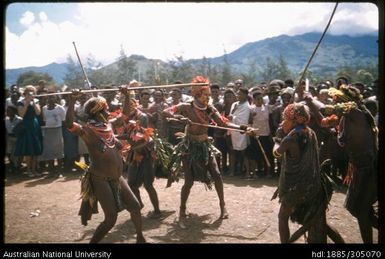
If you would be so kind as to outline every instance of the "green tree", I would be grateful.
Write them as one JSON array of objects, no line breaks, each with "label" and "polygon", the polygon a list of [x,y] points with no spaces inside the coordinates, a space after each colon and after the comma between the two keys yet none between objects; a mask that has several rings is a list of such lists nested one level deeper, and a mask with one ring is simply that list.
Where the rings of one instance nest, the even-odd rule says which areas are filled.
[{"label": "green tree", "polygon": [[255,58],[251,59],[248,59],[247,65],[247,69],[246,73],[241,73],[240,76],[244,82],[244,85],[249,87],[253,87],[256,83],[258,74],[257,73],[258,69],[257,68],[257,63]]},{"label": "green tree", "polygon": [[267,57],[265,61],[265,65],[260,74],[264,82],[269,82],[277,77],[275,76],[277,75],[279,70],[279,66],[275,63],[273,61],[270,57]]},{"label": "green tree", "polygon": [[95,57],[91,54],[90,53],[87,57],[87,63],[86,61],[87,67],[87,74],[89,79],[92,84],[98,86],[103,85],[107,85],[111,83],[111,77],[107,75],[108,71],[100,68],[104,67],[103,66],[103,64],[95,59]]},{"label": "green tree", "polygon": [[174,81],[190,82],[192,78],[196,73],[196,71],[193,67],[191,61],[185,61],[183,57],[184,56],[176,56],[175,60],[171,60],[168,62],[170,66],[170,78],[173,82]]},{"label": "green tree", "polygon": [[204,56],[203,55],[202,61],[198,64],[197,69],[197,73],[200,75],[207,77],[209,76],[210,64],[209,60]]},{"label": "green tree", "polygon": [[130,81],[134,79],[134,75],[137,74],[136,63],[135,61],[127,57],[122,45],[121,44],[120,56],[118,57],[118,61],[117,65],[118,69],[116,72],[115,84],[121,85],[122,84],[126,84]]},{"label": "green tree", "polygon": [[85,80],[83,75],[82,70],[79,64],[75,63],[71,56],[72,55],[68,55],[67,60],[67,72],[64,77],[64,84],[65,84],[71,89],[76,88],[80,88],[80,89],[84,88],[85,84]]},{"label": "green tree", "polygon": [[208,75],[209,80],[210,78],[210,82],[214,82],[223,86],[229,82],[224,83],[223,81],[222,83],[221,76],[222,76],[220,72],[220,68],[219,68],[216,66],[212,66],[210,69],[210,73]]},{"label": "green tree", "polygon": [[100,69],[96,69],[91,71],[88,77],[93,86],[94,85],[98,86],[103,85],[107,85],[112,83],[111,76],[108,76],[108,71],[106,70]]},{"label": "green tree", "polygon": [[282,54],[280,54],[278,61],[278,69],[277,74],[275,78],[276,79],[278,79],[285,80],[292,77],[292,74],[288,67],[287,63]]},{"label": "green tree", "polygon": [[359,82],[360,82],[367,85],[368,84],[372,83],[374,80],[374,78],[372,74],[364,69],[361,69],[357,71],[355,75],[354,81]]},{"label": "green tree", "polygon": [[228,56],[226,50],[224,50],[223,62],[222,66],[221,77],[221,81],[222,85],[225,85],[232,80],[232,70],[230,62],[228,58]]},{"label": "green tree", "polygon": [[37,85],[40,80],[45,80],[47,83],[48,84],[54,83],[54,81],[52,77],[49,74],[45,73],[41,73],[32,71],[28,71],[19,75],[19,76],[17,79],[16,84],[21,87],[23,87],[27,85]]},{"label": "green tree", "polygon": [[[308,68],[306,71],[306,72],[302,79],[305,80],[306,78],[310,80],[309,81],[311,85],[315,85],[320,82],[322,81],[321,77]],[[302,70],[298,75],[298,77],[297,81],[300,80],[301,76],[303,72]],[[299,82],[295,82],[296,85]]]},{"label": "green tree", "polygon": [[349,79],[349,84],[353,78],[355,74],[354,68],[350,66],[346,63],[344,65],[339,67],[337,70],[336,74],[336,78],[340,77],[341,76],[347,77],[348,81]]}]

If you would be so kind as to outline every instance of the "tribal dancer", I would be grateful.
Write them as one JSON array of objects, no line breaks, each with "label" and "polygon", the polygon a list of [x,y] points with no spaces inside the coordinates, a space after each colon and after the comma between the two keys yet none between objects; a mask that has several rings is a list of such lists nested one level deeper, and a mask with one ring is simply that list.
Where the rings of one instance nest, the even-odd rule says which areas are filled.
[{"label": "tribal dancer", "polygon": [[[214,106],[209,105],[210,91],[209,85],[205,86],[193,86],[191,92],[194,98],[191,102],[181,103],[164,110],[163,115],[167,118],[179,120],[187,124],[184,138],[176,147],[174,152],[171,167],[181,169],[178,162],[182,162],[182,168],[185,178],[181,193],[181,200],[179,217],[184,218],[187,216],[186,211],[186,203],[194,181],[199,181],[204,182],[210,190],[213,181],[219,199],[220,211],[220,219],[224,219],[228,218],[228,213],[226,209],[225,204],[222,178],[215,157],[219,152],[209,139],[207,127],[193,123],[208,125],[211,120],[220,126],[224,126],[235,129],[250,130],[245,124],[241,126],[230,123],[223,117],[222,117]],[[209,83],[208,79],[201,76],[196,76],[191,83]]]},{"label": "tribal dancer", "polygon": [[327,106],[326,109],[331,111],[326,113],[333,113],[329,117],[323,118],[321,122],[325,127],[329,127],[332,121],[339,121],[338,130],[338,142],[347,152],[349,159],[349,167],[348,174],[343,181],[349,185],[344,206],[357,219],[362,239],[364,243],[373,243],[373,227],[378,229],[379,221],[374,209],[374,205],[378,200],[378,191],[377,187],[378,175],[378,130],[373,117],[365,106],[362,101],[363,98],[359,90],[353,86],[342,84],[339,89],[333,88],[329,89],[329,93],[333,98],[336,104],[331,106]]},{"label": "tribal dancer", "polygon": [[[315,134],[313,130],[307,126],[310,118],[308,107],[302,104],[290,104],[283,110],[283,121],[277,132],[277,142],[272,153],[276,157],[282,157],[282,165],[278,189],[273,199],[278,192],[279,201],[281,204],[279,214],[279,229],[280,239],[282,243],[290,243],[289,218],[307,227],[309,233],[307,241],[310,243],[326,243],[326,236],[331,227],[327,225],[325,211],[331,196],[331,190],[325,181],[320,172],[318,153],[318,142]],[[343,242],[339,235],[337,242]]]},{"label": "tribal dancer", "polygon": [[155,178],[154,163],[155,154],[154,143],[151,137],[153,134],[153,129],[148,127],[148,119],[146,114],[140,111],[137,107],[138,105],[136,100],[134,91],[130,91],[126,88],[120,88],[125,97],[122,115],[117,118],[117,123],[121,122],[124,126],[124,133],[117,136],[119,139],[126,140],[130,145],[126,161],[128,165],[127,173],[128,183],[142,207],[144,207],[140,194],[139,187],[143,185],[147,192],[154,208],[154,211],[149,214],[151,218],[161,218],[161,212],[159,208],[159,203],[158,196],[153,184]]},{"label": "tribal dancer", "polygon": [[[108,114],[108,106],[104,98],[98,97],[94,97],[88,100],[85,105],[85,111],[88,116],[87,124],[81,126],[74,122],[74,105],[81,92],[74,90],[69,100],[68,110],[66,116],[66,125],[70,132],[81,137],[87,145],[90,154],[91,162],[81,187],[86,186],[91,187],[86,190],[82,187],[82,195],[83,199],[82,206],[80,213],[85,212],[87,204],[91,206],[97,206],[96,200],[99,201],[104,213],[105,219],[97,228],[89,243],[96,243],[100,241],[116,223],[118,212],[124,209],[129,211],[136,230],[137,237],[136,238],[138,243],[144,243],[145,239],[142,233],[142,222],[140,210],[140,205],[134,194],[122,176],[123,163],[119,151],[120,142],[115,138],[110,125],[107,120]],[[86,225],[87,223],[82,214],[82,223]],[[95,211],[95,207],[91,208]]]}]

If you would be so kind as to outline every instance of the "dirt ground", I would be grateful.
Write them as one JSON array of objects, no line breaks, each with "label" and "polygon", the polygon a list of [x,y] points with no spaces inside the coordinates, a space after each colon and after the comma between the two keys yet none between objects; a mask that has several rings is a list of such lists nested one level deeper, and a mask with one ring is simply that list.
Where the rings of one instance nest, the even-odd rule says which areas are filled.
[{"label": "dirt ground", "polygon": [[[145,189],[141,188],[142,199],[145,205],[142,211],[143,219],[143,232],[148,241],[152,243],[279,243],[278,222],[277,218],[279,207],[278,200],[270,200],[276,188],[278,179],[257,179],[249,180],[232,177],[224,177],[225,198],[230,218],[225,220],[218,220],[219,214],[219,203],[215,190],[206,190],[202,183],[194,183],[187,205],[187,209],[190,214],[184,227],[178,223],[177,218],[183,179],[166,189],[166,179],[157,179],[155,183],[164,217],[160,219],[151,219],[146,215],[153,209]],[[4,243],[88,243],[96,227],[103,219],[103,214],[99,205],[99,214],[94,214],[88,226],[83,226],[78,215],[80,205],[79,194],[80,190],[79,172],[48,174],[40,177],[30,178],[20,173],[7,174],[4,189],[5,198]],[[334,193],[327,214],[327,221],[338,230],[347,243],[362,243],[357,222],[343,206],[345,195],[344,189]],[[135,243],[135,231],[128,212],[124,211],[119,214],[117,223],[101,243]],[[298,229],[298,225],[290,223],[291,233]],[[374,241],[378,243],[378,233],[374,229]],[[303,236],[296,243],[305,243]]]}]

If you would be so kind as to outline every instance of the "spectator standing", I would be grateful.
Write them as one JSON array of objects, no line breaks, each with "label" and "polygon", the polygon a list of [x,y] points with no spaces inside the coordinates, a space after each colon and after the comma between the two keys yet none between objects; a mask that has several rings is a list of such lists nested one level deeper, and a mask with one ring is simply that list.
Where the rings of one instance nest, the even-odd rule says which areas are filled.
[{"label": "spectator standing", "polygon": [[55,168],[55,160],[57,160],[58,169],[62,164],[62,160],[64,157],[64,147],[62,131],[62,123],[65,119],[65,110],[62,106],[58,104],[58,100],[57,96],[48,96],[47,100],[47,104],[42,109],[43,119],[46,125],[42,127],[43,135],[43,143],[44,149],[42,154],[39,158],[40,161],[48,161],[48,170],[50,171]]},{"label": "spectator standing", "polygon": [[43,140],[41,128],[39,124],[38,117],[41,112],[40,105],[38,104],[38,100],[34,98],[36,91],[35,87],[31,85],[26,86],[23,94],[24,98],[17,103],[17,107],[19,116],[23,118],[23,122],[24,130],[17,138],[15,151],[15,156],[25,156],[27,165],[27,173],[29,177],[34,177],[37,172],[37,157],[42,154],[43,150]]},{"label": "spectator standing", "polygon": [[17,115],[17,111],[16,107],[10,106],[8,106],[6,110],[5,126],[7,131],[6,138],[6,153],[8,157],[10,164],[10,169],[13,171],[17,171],[20,167],[20,158],[14,155],[16,145],[17,137],[17,136],[13,130],[15,126],[16,125],[21,122],[22,122],[22,118],[21,117]]}]

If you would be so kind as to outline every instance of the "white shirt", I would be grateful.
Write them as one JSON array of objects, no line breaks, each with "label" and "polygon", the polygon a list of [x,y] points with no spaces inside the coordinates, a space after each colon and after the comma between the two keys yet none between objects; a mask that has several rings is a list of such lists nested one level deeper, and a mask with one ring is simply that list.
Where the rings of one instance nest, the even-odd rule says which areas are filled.
[{"label": "white shirt", "polygon": [[[242,103],[237,102],[233,103],[230,111],[230,115],[232,115],[232,123],[239,125],[247,125],[248,123],[249,118],[251,109],[249,104],[248,101],[246,101]],[[231,135],[232,145],[234,150],[240,150],[238,151],[244,150],[248,146],[249,142],[248,136],[235,131],[231,131]]]},{"label": "white shirt", "polygon": [[258,107],[254,105],[251,106],[251,111],[254,116],[253,115],[252,122],[252,127],[254,128],[258,128],[257,136],[268,136],[270,135],[269,116],[269,110],[267,106],[263,105],[260,107]]},{"label": "white shirt", "polygon": [[45,123],[45,128],[54,128],[61,127],[62,125],[62,121],[66,120],[65,119],[65,112],[66,114],[64,107],[60,106],[61,105],[56,104],[55,108],[51,110],[49,110],[47,105],[46,104],[43,108],[43,116]]},{"label": "white shirt", "polygon": [[15,116],[12,122],[10,119],[10,117],[6,116],[5,121],[5,125],[7,133],[9,134],[13,133],[13,129],[16,124],[21,121],[22,121],[22,118],[20,116],[16,115]]}]

